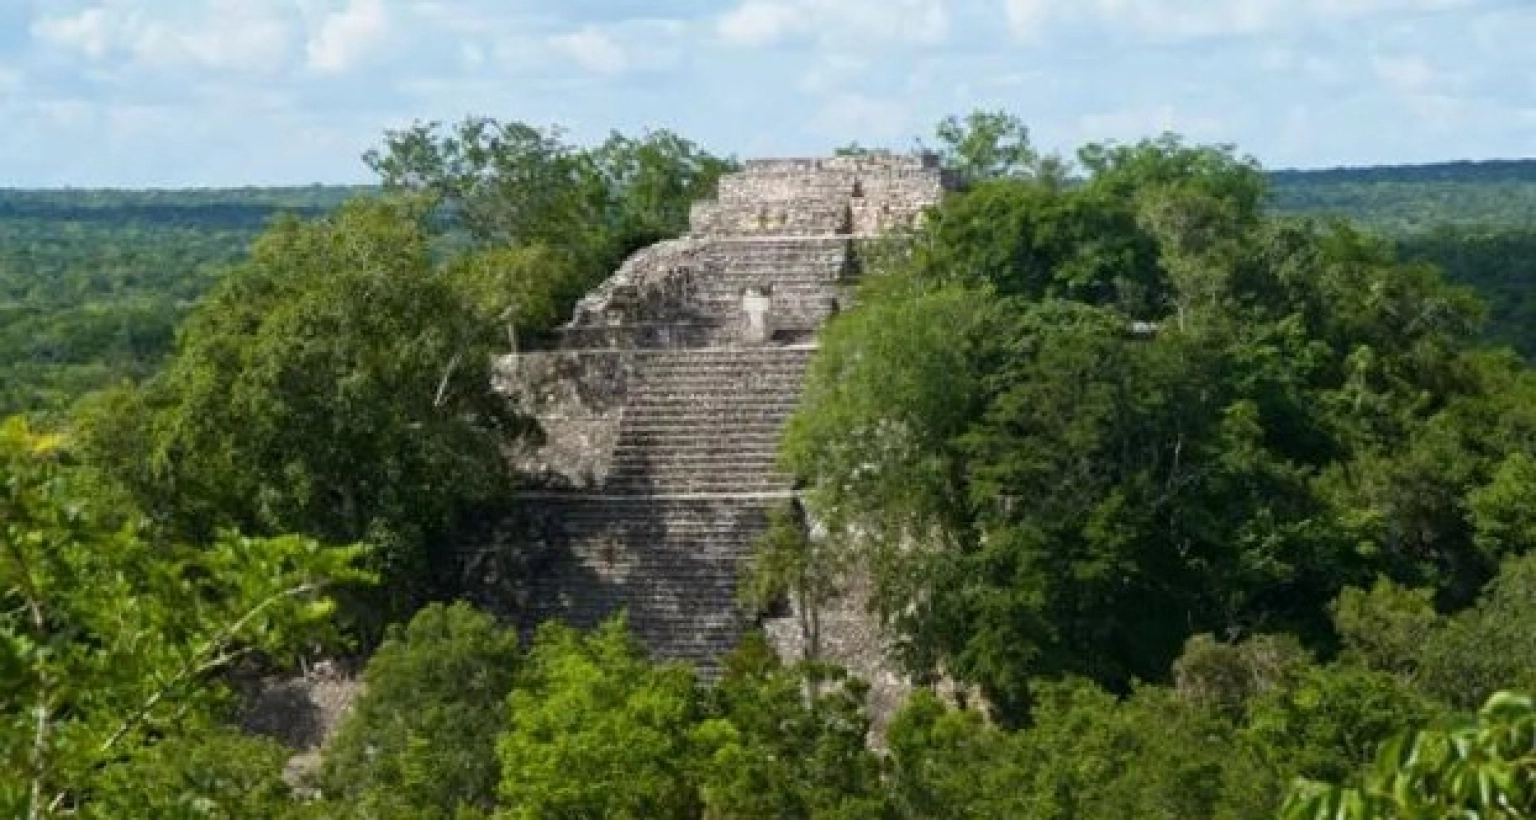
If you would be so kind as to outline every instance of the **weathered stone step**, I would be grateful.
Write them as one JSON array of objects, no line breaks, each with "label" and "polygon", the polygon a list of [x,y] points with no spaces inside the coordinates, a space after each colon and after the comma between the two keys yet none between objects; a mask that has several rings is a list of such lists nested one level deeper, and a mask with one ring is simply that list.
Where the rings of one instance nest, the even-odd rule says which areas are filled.
[{"label": "weathered stone step", "polygon": [[637,351],[635,356],[639,361],[652,364],[661,362],[690,360],[705,361],[763,361],[777,358],[786,359],[808,358],[815,351],[812,345],[798,346],[738,348],[722,347],[675,350]]},{"label": "weathered stone step", "polygon": [[687,464],[701,467],[715,465],[730,465],[747,467],[754,469],[771,468],[778,451],[774,447],[759,445],[748,448],[725,445],[706,441],[674,448],[627,448],[614,454],[615,462],[621,465],[668,464]]},{"label": "weathered stone step", "polygon": [[[745,282],[739,285],[728,283],[716,288],[698,289],[689,297],[697,310],[712,317],[718,323],[741,315],[742,292],[753,285]],[[770,311],[778,312],[790,307],[804,308],[809,306],[828,305],[835,301],[841,302],[846,297],[830,287],[818,288],[776,288],[770,295]]]},{"label": "weathered stone step", "polygon": [[703,254],[714,252],[741,252],[745,250],[749,252],[776,246],[810,247],[814,246],[839,247],[847,247],[850,243],[850,237],[842,235],[828,235],[808,237],[796,235],[783,235],[759,234],[751,236],[712,236],[700,242],[697,252]]},{"label": "weathered stone step", "polygon": [[705,475],[690,477],[681,477],[670,479],[648,476],[613,476],[603,486],[604,492],[621,493],[626,492],[639,495],[650,493],[702,493],[761,492],[779,489],[787,490],[792,488],[792,483],[789,479],[772,480],[764,479],[748,480],[736,477],[717,478]]},{"label": "weathered stone step", "polygon": [[737,467],[744,470],[757,470],[772,469],[776,452],[772,447],[755,447],[750,450],[725,446],[708,447],[699,446],[672,450],[654,448],[649,451],[631,449],[615,455],[615,461],[618,467],[632,469],[646,465],[667,466],[688,466],[702,469],[723,466]]},{"label": "weathered stone step", "polygon": [[765,397],[751,384],[742,384],[733,391],[728,388],[717,390],[679,388],[675,390],[648,390],[632,395],[631,404],[626,410],[663,410],[667,412],[695,410],[706,404],[711,408],[732,409],[750,409],[757,408],[779,411],[791,411],[798,405],[799,395]]},{"label": "weathered stone step", "polygon": [[[722,327],[732,321],[740,320],[742,316],[742,293],[755,285],[745,282],[740,285],[728,284],[715,288],[696,290],[690,297],[690,303],[695,311],[701,315],[710,317],[717,327]],[[831,288],[777,289],[770,296],[770,304],[768,310],[771,315],[779,315],[789,312],[803,312],[819,310],[830,310],[833,303],[841,304],[849,300],[844,294],[840,294]]]},{"label": "weathered stone step", "polygon": [[679,399],[661,400],[630,407],[625,412],[625,419],[632,420],[663,418],[723,425],[744,419],[764,417],[779,419],[787,418],[796,408],[796,403],[778,403],[772,404],[732,401],[716,397],[684,397]]},{"label": "weathered stone step", "polygon": [[719,482],[734,481],[744,484],[784,480],[785,478],[773,474],[773,462],[768,459],[757,461],[733,459],[723,455],[712,459],[700,457],[662,461],[636,460],[618,463],[608,475],[609,482],[633,477],[672,480],[707,480]]},{"label": "weathered stone step", "polygon": [[696,459],[661,462],[637,460],[618,464],[607,476],[608,484],[633,479],[665,479],[669,481],[695,481],[715,483],[732,483],[742,485],[785,482],[790,480],[790,476],[778,473],[770,461],[729,461],[723,456],[716,460],[708,461]]},{"label": "weathered stone step", "polygon": [[768,283],[831,284],[854,281],[855,277],[844,259],[785,255],[781,256],[728,261],[696,271],[688,282],[692,287],[699,288],[715,282],[751,279],[763,280]]},{"label": "weathered stone step", "polygon": [[702,393],[719,393],[729,391],[748,394],[761,398],[776,398],[781,389],[800,392],[799,379],[803,378],[804,368],[798,368],[792,371],[778,368],[754,370],[700,369],[679,369],[662,373],[645,373],[631,383],[629,397],[636,398],[665,394],[685,390],[692,390]]},{"label": "weathered stone step", "polygon": [[[711,534],[723,531],[735,531],[742,528],[754,528],[767,522],[767,511],[760,511],[759,515],[740,520],[692,519],[663,516],[663,521],[649,517],[634,519],[615,518],[611,515],[595,516],[571,515],[550,526],[560,528],[569,533],[617,532],[642,534],[654,532],[662,532],[672,529],[687,533]],[[645,549],[654,548],[655,544],[646,544]]]},{"label": "weathered stone step", "polygon": [[614,450],[613,457],[616,464],[639,462],[657,463],[664,462],[691,461],[703,458],[712,460],[730,457],[746,463],[772,466],[779,454],[779,449],[772,440],[750,442],[690,441],[659,447],[638,445],[634,443],[622,444]]},{"label": "weathered stone step", "polygon": [[621,421],[620,432],[621,439],[629,432],[643,432],[692,431],[698,435],[711,435],[725,432],[731,428],[741,428],[743,432],[766,435],[776,433],[789,417],[788,411],[764,411],[756,412],[742,411],[727,413],[702,410],[696,414],[652,413],[637,412],[627,416]]},{"label": "weathered stone step", "polygon": [[801,373],[789,374],[778,372],[740,372],[727,375],[714,375],[691,373],[678,373],[666,378],[649,377],[637,380],[629,387],[629,399],[634,400],[669,395],[685,391],[701,394],[728,394],[765,400],[780,398],[785,390],[797,394],[802,390],[797,379],[804,377]]},{"label": "weathered stone step", "polygon": [[724,376],[756,374],[776,374],[789,375],[803,370],[809,364],[809,357],[748,359],[730,360],[701,358],[695,359],[680,358],[676,360],[657,362],[641,362],[636,374],[642,380],[661,378],[676,375],[694,376],[699,375]]},{"label": "weathered stone step", "polygon": [[712,370],[704,368],[694,369],[679,368],[671,371],[642,373],[629,384],[629,395],[631,399],[689,390],[705,393],[731,391],[766,398],[776,397],[781,389],[799,393],[804,367],[791,370],[776,368],[765,368],[754,370],[717,368]]},{"label": "weathered stone step", "polygon": [[[570,534],[591,534],[599,532],[613,532],[642,534],[665,531],[671,528],[679,528],[679,532],[710,534],[722,531],[750,530],[765,525],[767,520],[767,509],[749,510],[756,514],[739,517],[725,518],[714,517],[704,518],[675,515],[647,516],[626,518],[614,513],[614,503],[608,509],[600,512],[573,510],[549,526],[561,529]],[[636,498],[647,506],[654,506],[654,501]],[[655,544],[646,542],[640,546],[646,549],[656,548]]]},{"label": "weathered stone step", "polygon": [[850,278],[843,259],[820,259],[786,256],[777,258],[758,258],[728,262],[716,267],[698,271],[690,281],[694,288],[704,287],[713,283],[742,280],[750,278],[767,280],[775,284],[830,284]]},{"label": "weathered stone step", "polygon": [[682,490],[686,489],[732,491],[742,491],[755,489],[790,488],[793,480],[788,477],[762,475],[762,470],[728,469],[701,469],[694,470],[654,470],[646,469],[616,470],[607,477],[604,488],[610,490],[627,487],[634,488]]},{"label": "weathered stone step", "polygon": [[[687,425],[683,429],[673,430],[658,429],[654,426],[644,429],[633,427],[626,429],[616,446],[616,450],[632,449],[651,449],[657,447],[685,447],[700,443],[697,426]],[[712,439],[726,446],[737,446],[747,448],[763,447],[768,448],[776,447],[780,432],[778,427],[762,426],[748,429],[735,428],[727,430],[714,431]]]},{"label": "weathered stone step", "polygon": [[673,385],[662,385],[650,384],[630,392],[629,397],[631,406],[688,403],[709,400],[719,400],[722,404],[742,406],[760,404],[776,406],[791,405],[798,400],[799,389],[794,389],[791,395],[784,395],[792,390],[786,386],[785,393],[776,393],[773,389],[777,382],[749,378],[733,383],[711,383],[704,380],[680,381]]},{"label": "weathered stone step", "polygon": [[679,375],[686,376],[706,375],[718,377],[729,377],[756,374],[773,374],[788,375],[802,371],[809,363],[809,357],[766,357],[759,359],[686,358],[680,357],[674,360],[658,361],[640,361],[633,375],[642,380],[671,377]]},{"label": "weathered stone step", "polygon": [[708,412],[706,408],[695,414],[634,412],[626,414],[621,421],[621,436],[628,431],[682,430],[724,432],[726,427],[741,426],[743,432],[762,433],[771,433],[789,417],[791,409],[775,409],[756,413],[744,412],[731,413],[728,418],[724,413]]},{"label": "weathered stone step", "polygon": [[[710,437],[724,432],[712,424],[703,422],[693,423],[668,419],[658,419],[641,421],[629,419],[620,428],[620,444],[629,444],[662,448],[680,441],[706,440]],[[784,423],[778,419],[757,419],[749,421],[742,420],[735,424],[734,435],[751,435],[756,445],[777,444],[782,434]]]},{"label": "weathered stone step", "polygon": [[767,407],[746,404],[730,405],[700,400],[694,402],[669,406],[652,405],[632,408],[626,411],[622,421],[623,425],[643,428],[661,424],[674,423],[694,428],[723,428],[742,423],[781,423],[793,413],[795,405],[771,406]]}]

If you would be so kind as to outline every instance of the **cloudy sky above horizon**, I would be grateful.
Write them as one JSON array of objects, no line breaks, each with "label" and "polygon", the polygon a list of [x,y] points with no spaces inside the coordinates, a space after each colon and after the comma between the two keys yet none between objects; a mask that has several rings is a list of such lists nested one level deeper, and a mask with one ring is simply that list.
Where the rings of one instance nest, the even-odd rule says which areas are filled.
[{"label": "cloudy sky above horizon", "polygon": [[851,141],[906,150],[946,114],[1001,108],[1022,116],[1041,149],[1067,153],[1089,140],[1132,140],[1171,129],[1195,141],[1232,143],[1274,169],[1536,156],[1536,0],[550,0],[0,0],[0,186],[186,186],[368,181],[358,156],[392,127],[477,114],[564,127],[580,142],[611,132],[670,128],[721,154],[748,156],[819,154]]}]

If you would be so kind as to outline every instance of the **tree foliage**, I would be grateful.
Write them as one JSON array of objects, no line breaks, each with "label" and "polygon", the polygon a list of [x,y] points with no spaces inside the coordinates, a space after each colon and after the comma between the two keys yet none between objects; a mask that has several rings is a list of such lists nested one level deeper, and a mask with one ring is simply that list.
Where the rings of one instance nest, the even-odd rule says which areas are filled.
[{"label": "tree foliage", "polygon": [[490,353],[506,343],[499,326],[429,254],[427,238],[413,209],[404,204],[357,200],[323,221],[279,223],[257,244],[250,260],[223,281],[183,328],[175,357],[165,374],[140,388],[125,388],[96,398],[83,410],[81,426],[87,454],[130,488],[147,509],[178,532],[197,538],[226,525],[258,533],[300,532],[331,543],[370,541],[397,611],[431,585],[431,552],[476,505],[499,497],[508,483],[495,443],[515,428],[489,390]]},{"label": "tree foliage", "polygon": [[570,817],[655,818],[690,818],[698,815],[700,798],[690,779],[697,758],[689,734],[703,709],[692,671],[680,666],[651,666],[628,634],[624,620],[613,620],[587,636],[553,623],[541,627],[507,703],[509,724],[496,745],[502,772],[499,790],[503,816],[514,818]]},{"label": "tree foliage", "polygon": [[517,635],[467,604],[432,604],[418,611],[407,626],[394,628],[371,657],[363,677],[364,692],[326,749],[322,787],[335,816],[378,818],[457,818],[471,811],[487,812],[494,807],[499,770],[496,761],[496,739],[506,722],[505,706],[518,664]]},{"label": "tree foliage", "polygon": [[1019,117],[1004,111],[982,111],[978,110],[963,117],[949,116],[939,122],[935,130],[941,162],[965,184],[972,184],[995,178],[1023,176],[1036,171],[1040,157],[1030,144],[1028,128]]},{"label": "tree foliage", "polygon": [[1406,733],[1382,746],[1357,787],[1342,787],[1307,781],[1296,784],[1280,815],[1287,820],[1408,820],[1412,818],[1470,817],[1507,820],[1532,816],[1536,809],[1536,707],[1530,697],[1503,692],[1492,695],[1478,713],[1476,722]]},{"label": "tree foliage", "polygon": [[1388,246],[1347,228],[1266,218],[1262,174],[1226,148],[1191,147],[1167,137],[1132,145],[1089,146],[1079,157],[1089,177],[1065,189],[1029,179],[994,179],[946,202],[928,222],[907,258],[889,266],[826,332],[802,404],[785,437],[784,462],[807,482],[812,512],[868,558],[876,576],[877,608],[896,626],[917,669],[942,666],[983,687],[1012,720],[1026,713],[1032,677],[1078,673],[1122,691],[1132,679],[1159,679],[1191,632],[1291,631],[1320,647],[1331,639],[1326,606],[1343,587],[1382,575],[1435,588],[1439,604],[1467,604],[1504,555],[1524,548],[1521,461],[1530,444],[1520,403],[1528,376],[1498,357],[1468,351],[1479,313],[1475,301],[1422,266],[1398,263]]},{"label": "tree foliage", "polygon": [[614,133],[596,147],[584,148],[571,144],[559,128],[542,129],[522,122],[502,122],[486,117],[470,117],[453,126],[431,121],[386,133],[383,145],[366,153],[363,161],[378,174],[386,191],[424,192],[437,206],[443,227],[482,247],[541,245],[562,249],[578,262],[590,285],[603,277],[630,251],[685,230],[691,202],[712,194],[717,178],[732,167],[732,162],[711,156],[690,141],[663,129],[634,137]]},{"label": "tree foliage", "polygon": [[726,658],[723,678],[707,696],[708,712],[693,733],[701,754],[699,788],[706,818],[808,817],[871,820],[889,817],[880,759],[867,745],[870,722],[864,711],[866,686],[814,663],[785,666],[756,633]]},{"label": "tree foliage", "polygon": [[[332,609],[331,586],[366,580],[356,568],[358,548],[326,547],[303,537],[249,538],[225,531],[206,545],[187,546],[151,538],[143,521],[102,504],[78,470],[67,466],[63,438],[34,432],[14,418],[0,427],[0,690],[0,805],[8,816],[41,818],[77,811],[104,812],[112,805],[150,805],[142,799],[227,806],[238,798],[226,782],[167,767],[178,762],[169,747],[196,750],[218,717],[224,691],[217,676],[245,657],[283,658],[328,637]],[[178,789],[173,793],[132,797],[136,777]],[[228,749],[248,748],[231,740]]]}]

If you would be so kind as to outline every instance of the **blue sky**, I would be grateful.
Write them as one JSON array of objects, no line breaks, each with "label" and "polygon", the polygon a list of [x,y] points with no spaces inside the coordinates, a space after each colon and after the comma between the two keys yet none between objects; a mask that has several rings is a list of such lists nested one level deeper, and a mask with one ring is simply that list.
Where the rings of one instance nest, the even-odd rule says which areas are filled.
[{"label": "blue sky", "polygon": [[1030,124],[1037,146],[1066,154],[1089,140],[1130,140],[1172,129],[1200,142],[1230,142],[1274,168],[1536,156],[1536,0],[423,0],[0,0],[0,186],[184,186],[367,181],[359,156],[389,129],[420,119],[456,120],[470,113],[566,127],[583,142],[616,131],[671,128],[718,153],[748,156],[817,154],[849,141],[907,149],[943,115],[981,108],[1014,111]]}]

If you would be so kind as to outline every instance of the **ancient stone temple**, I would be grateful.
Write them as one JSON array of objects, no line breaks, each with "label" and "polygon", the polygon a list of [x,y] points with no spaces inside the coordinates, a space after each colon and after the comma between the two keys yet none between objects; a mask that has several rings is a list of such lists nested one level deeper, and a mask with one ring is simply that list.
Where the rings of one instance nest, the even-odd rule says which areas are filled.
[{"label": "ancient stone temple", "polygon": [[498,390],[539,422],[543,437],[513,455],[537,484],[520,495],[515,548],[488,548],[467,556],[466,577],[483,602],[533,623],[553,617],[585,627],[624,607],[632,630],[658,657],[692,660],[707,670],[758,617],[736,603],[736,582],[771,507],[794,496],[790,479],[775,469],[777,436],[796,403],[819,326],[849,298],[859,241],[911,224],[943,193],[941,174],[931,157],[874,156],[752,161],[720,181],[717,199],[695,205],[688,235],[643,249],[579,303],[555,350],[510,355],[498,363]]}]

